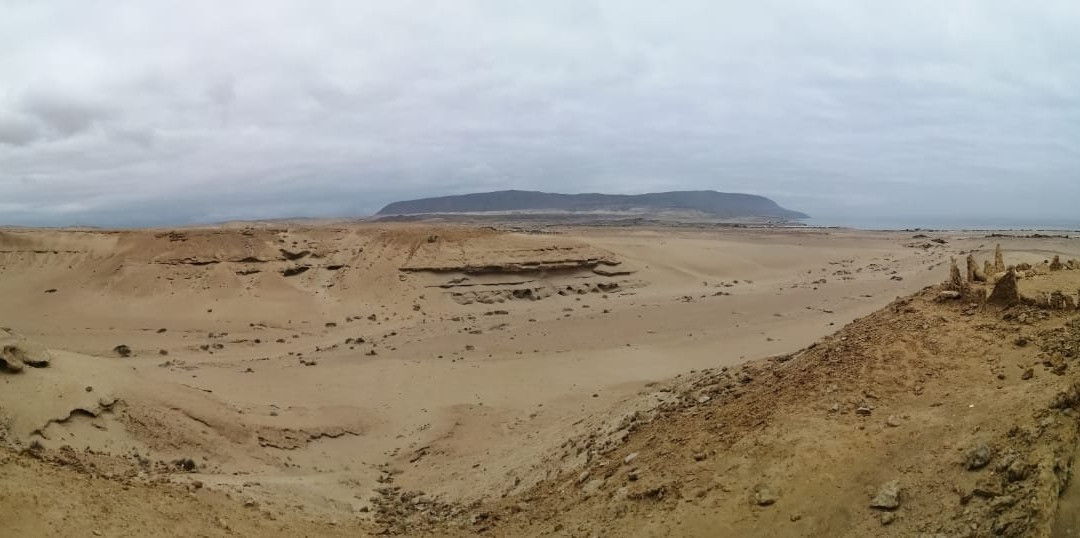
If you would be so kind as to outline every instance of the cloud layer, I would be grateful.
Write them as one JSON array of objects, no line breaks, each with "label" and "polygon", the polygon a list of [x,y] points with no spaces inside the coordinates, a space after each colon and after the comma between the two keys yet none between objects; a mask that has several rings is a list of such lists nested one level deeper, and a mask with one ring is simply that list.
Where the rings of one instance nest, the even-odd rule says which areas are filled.
[{"label": "cloud layer", "polygon": [[136,1],[108,3],[0,1],[0,213],[0,223],[130,225],[203,222],[240,218],[369,214],[393,199],[506,188],[575,192],[636,192],[705,188],[758,193],[817,216],[980,215],[1071,217],[1080,198],[1080,31],[1080,3],[961,0],[953,2],[768,1],[754,2],[501,1],[283,2]]}]

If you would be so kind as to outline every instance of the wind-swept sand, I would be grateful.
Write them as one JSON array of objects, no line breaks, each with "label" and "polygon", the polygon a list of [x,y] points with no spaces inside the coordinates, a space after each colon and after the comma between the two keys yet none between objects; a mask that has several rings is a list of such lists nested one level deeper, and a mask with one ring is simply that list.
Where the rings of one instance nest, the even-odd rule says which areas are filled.
[{"label": "wind-swept sand", "polygon": [[[157,521],[184,521],[183,527],[164,523],[152,532],[168,535],[239,533],[244,534],[470,533],[483,528],[500,535],[555,533],[582,535],[604,528],[625,536],[634,528],[612,522],[582,529],[509,514],[529,512],[541,495],[561,496],[573,504],[601,461],[588,450],[568,450],[568,444],[607,430],[634,447],[645,441],[625,430],[624,417],[655,412],[659,403],[680,401],[673,387],[721,368],[795,352],[902,297],[947,279],[950,256],[988,259],[999,241],[1014,262],[1076,256],[1077,243],[1066,239],[985,238],[985,234],[930,234],[793,229],[584,228],[528,233],[459,226],[332,224],[317,225],[248,224],[209,229],[117,231],[0,229],[0,325],[50,350],[50,366],[0,374],[0,413],[5,419],[0,498],[21,507],[0,514],[0,526],[25,533],[66,535],[91,529],[107,535],[140,535]],[[749,467],[731,485],[707,487],[702,500],[723,492],[727,528],[707,522],[681,531],[669,517],[656,516],[649,533],[677,535],[743,530],[758,517],[813,521],[815,526],[790,526],[790,536],[838,528],[816,520],[810,503],[760,516],[743,502],[742,481],[777,473]],[[782,423],[801,435],[870,436],[884,416],[864,433],[793,413]],[[675,433],[664,441],[707,454],[703,462],[744,443],[711,448],[698,431],[681,442]],[[723,421],[750,421],[761,410],[730,405]],[[501,527],[484,508],[505,498],[508,523]],[[70,476],[78,477],[70,500],[51,500]],[[602,482],[583,498],[611,498],[618,490]],[[589,502],[576,510],[577,523],[600,520]],[[784,499],[827,493],[794,485]],[[561,476],[591,473],[567,492]],[[941,327],[929,313],[921,332]],[[860,453],[845,439],[838,453]],[[825,397],[804,409],[830,405]]]}]

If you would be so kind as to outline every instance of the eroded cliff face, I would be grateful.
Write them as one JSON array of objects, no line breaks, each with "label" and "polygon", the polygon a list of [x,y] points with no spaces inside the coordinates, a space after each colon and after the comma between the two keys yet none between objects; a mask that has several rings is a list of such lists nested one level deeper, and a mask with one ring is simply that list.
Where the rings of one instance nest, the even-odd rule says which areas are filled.
[{"label": "eroded cliff face", "polygon": [[[491,229],[415,227],[285,228],[198,229],[165,231],[0,231],[0,274],[19,275],[18,290],[5,290],[11,304],[39,301],[43,291],[70,296],[103,296],[103,300],[121,300],[148,308],[181,308],[198,317],[208,305],[232,312],[255,312],[266,302],[290,303],[300,316],[313,313],[346,314],[367,309],[388,312],[383,305],[404,301],[434,309],[451,300],[454,304],[495,303],[518,299],[537,300],[554,295],[602,293],[644,285],[642,281],[628,278],[636,271],[612,254],[583,243],[552,234],[534,235],[501,232]],[[178,307],[177,294],[183,294],[190,300]]]}]

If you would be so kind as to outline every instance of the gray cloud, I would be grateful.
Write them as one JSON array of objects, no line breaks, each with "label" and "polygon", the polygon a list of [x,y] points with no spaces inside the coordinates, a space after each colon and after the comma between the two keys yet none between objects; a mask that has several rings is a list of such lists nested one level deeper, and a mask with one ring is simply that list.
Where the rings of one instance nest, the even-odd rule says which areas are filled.
[{"label": "gray cloud", "polygon": [[71,1],[0,2],[0,193],[0,222],[35,224],[91,223],[121,225],[202,222],[231,218],[367,214],[396,198],[504,188],[623,192],[708,188],[759,193],[819,216],[1034,214],[1052,218],[1072,217],[1080,188],[1080,7],[1072,1],[1043,1],[1037,10],[1020,1],[903,2],[886,5],[844,0],[740,2],[686,1],[663,4],[616,1],[498,2],[477,1],[355,2],[120,2],[103,6]]},{"label": "gray cloud", "polygon": [[48,132],[57,138],[66,138],[88,130],[100,119],[104,118],[106,112],[103,108],[77,98],[72,98],[41,91],[29,91],[23,100],[21,108],[24,114],[35,119]]},{"label": "gray cloud", "polygon": [[0,144],[6,144],[16,146],[24,146],[29,144],[41,137],[40,127],[31,119],[18,114],[8,112],[0,116]]}]

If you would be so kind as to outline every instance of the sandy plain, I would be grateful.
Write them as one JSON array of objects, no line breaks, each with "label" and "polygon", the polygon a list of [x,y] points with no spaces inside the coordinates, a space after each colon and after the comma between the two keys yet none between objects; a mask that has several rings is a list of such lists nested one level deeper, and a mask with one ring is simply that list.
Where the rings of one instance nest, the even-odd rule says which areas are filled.
[{"label": "sandy plain", "polygon": [[[965,391],[939,387],[909,370],[927,368],[945,379],[962,379],[918,360],[911,341],[890,371],[897,376],[849,401],[822,395],[839,382],[795,383],[772,369],[801,362],[774,360],[813,348],[846,329],[865,332],[897,321],[897,298],[929,294],[917,309],[928,318],[913,331],[921,337],[948,328],[952,315],[924,289],[948,279],[950,257],[988,259],[999,242],[1014,264],[1078,255],[1080,242],[1062,237],[990,237],[988,232],[882,232],[835,229],[700,227],[539,227],[525,231],[466,225],[338,223],[241,223],[212,228],[157,230],[0,230],[0,325],[49,350],[50,366],[0,374],[0,415],[4,420],[0,481],[0,526],[21,535],[473,535],[824,535],[956,531],[913,515],[884,523],[863,497],[884,480],[865,423],[817,422],[833,415],[860,422],[859,403],[888,399],[896,387],[940,392],[939,405]],[[887,418],[875,413],[871,430],[905,436],[900,453],[917,452],[920,443],[958,450],[959,440],[944,441],[954,423],[927,417],[922,428],[880,426]],[[708,424],[681,425],[674,410],[689,390],[700,405],[722,406],[735,432],[710,432]],[[642,484],[626,446],[660,461],[649,478],[667,477],[656,490],[633,491]],[[734,401],[700,389],[746,372]],[[967,419],[962,429],[991,431],[992,414]],[[958,331],[967,354],[979,354],[979,336]],[[853,367],[856,386],[884,370]],[[880,348],[899,343],[896,331],[872,338]],[[774,421],[768,402],[796,402]],[[910,509],[940,514],[940,507],[915,501]],[[850,511],[818,500],[824,496],[850,503]],[[761,488],[773,488],[774,502],[759,503]],[[813,485],[823,475],[836,484]]]}]

